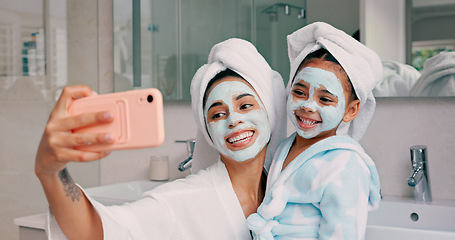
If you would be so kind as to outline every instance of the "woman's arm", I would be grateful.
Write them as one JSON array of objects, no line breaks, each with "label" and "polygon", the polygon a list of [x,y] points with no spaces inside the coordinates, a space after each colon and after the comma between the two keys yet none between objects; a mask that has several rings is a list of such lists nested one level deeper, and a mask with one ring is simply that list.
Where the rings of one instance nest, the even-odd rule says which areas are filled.
[{"label": "woman's arm", "polygon": [[67,110],[74,99],[89,96],[94,94],[92,90],[86,86],[64,87],[62,94],[51,113],[37,151],[35,165],[35,173],[40,180],[51,209],[60,227],[68,239],[103,239],[103,231],[101,221],[98,215],[93,207],[82,192],[75,184],[68,172],[66,166],[68,162],[85,162],[97,160],[106,156],[109,152],[90,152],[77,150],[73,147],[91,144],[98,144],[109,143],[113,141],[112,135],[106,134],[80,134],[72,133],[72,129],[90,125],[105,123],[112,121],[112,114],[107,112],[103,112],[83,114],[76,116],[68,117]]}]

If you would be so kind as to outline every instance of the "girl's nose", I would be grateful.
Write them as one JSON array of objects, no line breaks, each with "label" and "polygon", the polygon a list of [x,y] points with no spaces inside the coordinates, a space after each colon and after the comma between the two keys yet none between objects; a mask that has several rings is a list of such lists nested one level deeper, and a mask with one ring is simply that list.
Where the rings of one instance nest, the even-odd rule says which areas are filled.
[{"label": "girl's nose", "polygon": [[314,112],[316,111],[315,108],[316,107],[311,104],[315,102],[308,102],[308,103],[301,106],[301,109],[305,111],[306,112]]}]

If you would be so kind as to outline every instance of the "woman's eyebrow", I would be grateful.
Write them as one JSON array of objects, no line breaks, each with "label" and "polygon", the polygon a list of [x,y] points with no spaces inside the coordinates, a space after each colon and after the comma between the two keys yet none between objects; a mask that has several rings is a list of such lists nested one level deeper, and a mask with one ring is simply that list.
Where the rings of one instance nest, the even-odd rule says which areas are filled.
[{"label": "woman's eyebrow", "polygon": [[250,96],[254,96],[252,94],[248,93],[243,93],[245,94],[241,94],[237,96],[235,100],[238,100],[244,97]]},{"label": "woman's eyebrow", "polygon": [[213,107],[219,106],[223,104],[220,102],[215,102],[213,103],[212,103],[208,109],[209,110]]},{"label": "woman's eyebrow", "polygon": [[301,87],[308,89],[309,88],[305,85],[299,82],[298,82],[294,84],[298,86]]}]

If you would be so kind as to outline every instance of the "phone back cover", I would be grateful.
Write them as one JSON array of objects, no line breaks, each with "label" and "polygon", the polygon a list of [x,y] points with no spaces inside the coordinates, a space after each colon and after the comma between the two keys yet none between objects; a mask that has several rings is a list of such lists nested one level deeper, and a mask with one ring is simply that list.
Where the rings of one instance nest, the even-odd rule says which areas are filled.
[{"label": "phone back cover", "polygon": [[[111,133],[116,140],[115,143],[106,145],[93,145],[76,147],[79,149],[93,151],[99,151],[140,148],[155,147],[161,145],[164,141],[164,130],[163,107],[162,96],[160,91],[154,88],[150,89],[135,90],[111,94],[107,94],[84,98],[79,99],[74,101],[69,110],[69,115],[75,115],[83,113],[105,111],[111,111],[114,115],[114,121],[110,123],[86,127],[74,130],[74,132],[81,133]],[[153,100],[151,103],[146,100],[149,95],[153,95]]]}]

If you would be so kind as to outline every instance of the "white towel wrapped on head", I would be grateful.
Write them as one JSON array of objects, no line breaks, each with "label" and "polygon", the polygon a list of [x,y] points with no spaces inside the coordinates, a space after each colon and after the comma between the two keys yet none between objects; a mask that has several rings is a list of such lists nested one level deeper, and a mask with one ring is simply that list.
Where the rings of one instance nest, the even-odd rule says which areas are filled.
[{"label": "white towel wrapped on head", "polygon": [[292,86],[293,77],[304,58],[310,53],[322,48],[328,50],[342,66],[351,81],[355,91],[360,101],[360,110],[358,115],[350,124],[347,133],[356,140],[360,140],[363,136],[373,115],[375,107],[375,100],[372,91],[380,80],[382,75],[382,67],[381,60],[376,53],[344,32],[326,23],[320,22],[315,22],[304,27],[291,34],[287,37],[288,45],[288,53],[291,66],[290,78],[287,91],[289,93]]},{"label": "white towel wrapped on head", "polygon": [[272,134],[270,141],[268,145],[265,166],[267,170],[269,168],[273,155],[281,140],[285,138],[286,130],[285,96],[284,83],[280,74],[270,68],[266,60],[262,57],[251,43],[242,39],[232,38],[217,44],[211,49],[208,58],[208,63],[199,68],[192,80],[191,87],[192,108],[194,116],[199,128],[196,138],[195,150],[193,155],[192,172],[195,172],[216,162],[217,158],[213,157],[219,155],[212,142],[206,129],[203,107],[204,95],[207,85],[214,76],[225,69],[230,69],[242,76],[255,90],[263,103],[267,112]]},{"label": "white towel wrapped on head", "polygon": [[413,87],[410,92],[410,96],[455,96],[455,52],[442,52],[437,55],[430,58],[425,61],[421,76]]}]

